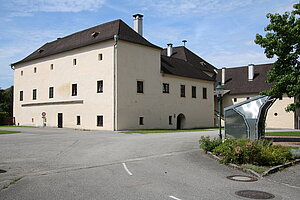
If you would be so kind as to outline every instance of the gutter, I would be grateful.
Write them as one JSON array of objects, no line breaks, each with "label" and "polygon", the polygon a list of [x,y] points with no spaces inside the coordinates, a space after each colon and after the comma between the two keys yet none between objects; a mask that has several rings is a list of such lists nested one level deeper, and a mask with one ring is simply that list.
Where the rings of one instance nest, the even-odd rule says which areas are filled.
[{"label": "gutter", "polygon": [[115,34],[117,35],[114,35],[114,39],[115,43],[114,45],[113,60],[113,90],[114,92],[113,97],[113,129],[114,131],[118,130],[117,125],[117,44],[119,39],[119,35]]}]

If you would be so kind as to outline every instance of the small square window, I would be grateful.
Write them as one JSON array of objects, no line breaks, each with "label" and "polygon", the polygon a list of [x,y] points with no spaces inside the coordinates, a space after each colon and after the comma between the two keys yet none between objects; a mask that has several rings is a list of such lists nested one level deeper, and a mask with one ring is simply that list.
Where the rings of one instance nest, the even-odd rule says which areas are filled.
[{"label": "small square window", "polygon": [[53,70],[54,69],[54,65],[52,64],[50,64],[50,70]]},{"label": "small square window", "polygon": [[21,76],[23,76],[23,71],[21,71]]},{"label": "small square window", "polygon": [[181,97],[185,97],[185,85],[180,85],[180,95]]},{"label": "small square window", "polygon": [[98,54],[98,59],[99,61],[103,60],[103,54],[101,53],[102,54]]},{"label": "small square window", "polygon": [[284,98],[281,96],[280,95],[279,100],[282,100]]},{"label": "small square window", "polygon": [[144,125],[144,117],[139,117],[139,125]]},{"label": "small square window", "polygon": [[169,84],[167,83],[163,83],[163,93],[169,93]]},{"label": "small square window", "polygon": [[74,66],[77,65],[77,59],[73,59],[73,64]]},{"label": "small square window", "polygon": [[23,101],[23,95],[24,95],[22,90],[21,92],[20,90],[20,101]]},{"label": "small square window", "polygon": [[233,101],[236,102],[237,102],[237,98],[234,98]]},{"label": "small square window", "polygon": [[53,98],[54,96],[54,87],[49,87],[49,98]]},{"label": "small square window", "polygon": [[33,98],[31,99],[36,100],[37,98],[37,89],[33,89]]},{"label": "small square window", "polygon": [[251,98],[249,97],[245,98],[248,100]]},{"label": "small square window", "polygon": [[103,115],[99,116],[97,116],[97,126],[99,127],[103,127]]},{"label": "small square window", "polygon": [[80,116],[77,116],[77,123],[75,124],[80,125],[81,123],[81,121]]},{"label": "small square window", "polygon": [[192,98],[196,98],[196,86],[192,86]]},{"label": "small square window", "polygon": [[77,96],[77,84],[72,84],[72,96]]},{"label": "small square window", "polygon": [[169,116],[169,125],[172,125],[172,116]]},{"label": "small square window", "polygon": [[143,81],[137,81],[137,93],[143,93]]},{"label": "small square window", "polygon": [[203,88],[203,99],[207,99],[207,88]]},{"label": "small square window", "polygon": [[34,68],[34,73],[38,72],[37,71],[37,68],[35,66]]},{"label": "small square window", "polygon": [[97,81],[97,93],[103,93],[103,80],[99,80],[101,81]]}]

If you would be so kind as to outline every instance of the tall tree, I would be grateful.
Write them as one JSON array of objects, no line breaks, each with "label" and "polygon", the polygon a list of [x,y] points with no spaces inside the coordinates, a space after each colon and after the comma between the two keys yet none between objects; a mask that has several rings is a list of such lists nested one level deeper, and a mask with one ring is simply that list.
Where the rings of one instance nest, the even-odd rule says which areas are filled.
[{"label": "tall tree", "polygon": [[[300,3],[298,3],[293,5],[293,12],[286,12],[281,15],[277,13],[273,14],[269,13],[266,17],[270,20],[270,24],[266,26],[264,30],[267,32],[264,36],[257,34],[256,35],[255,43],[260,45],[261,47],[265,49],[265,53],[267,58],[278,57],[272,68],[268,73],[268,78],[267,82],[275,84],[267,91],[264,91],[263,94],[271,96],[281,97],[284,93],[289,97],[299,97],[300,93],[300,62],[299,58],[300,50],[300,21],[299,17],[300,13]],[[286,111],[294,111],[298,108],[300,108],[300,102],[296,102],[287,106]]]},{"label": "tall tree", "polygon": [[11,86],[11,87],[4,90],[1,90],[0,93],[0,110],[3,112],[7,112],[10,117],[14,116],[13,115],[13,86]]}]

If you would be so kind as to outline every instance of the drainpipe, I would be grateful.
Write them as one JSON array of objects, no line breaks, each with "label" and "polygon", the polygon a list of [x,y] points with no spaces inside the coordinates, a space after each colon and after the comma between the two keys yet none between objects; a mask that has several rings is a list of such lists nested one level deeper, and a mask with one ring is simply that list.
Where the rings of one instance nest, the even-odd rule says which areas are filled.
[{"label": "drainpipe", "polygon": [[114,42],[115,40],[114,48],[113,63],[114,61],[113,72],[113,87],[114,93],[113,100],[114,98],[113,105],[113,130],[116,131],[117,129],[117,45],[119,37],[118,35],[114,35]]}]

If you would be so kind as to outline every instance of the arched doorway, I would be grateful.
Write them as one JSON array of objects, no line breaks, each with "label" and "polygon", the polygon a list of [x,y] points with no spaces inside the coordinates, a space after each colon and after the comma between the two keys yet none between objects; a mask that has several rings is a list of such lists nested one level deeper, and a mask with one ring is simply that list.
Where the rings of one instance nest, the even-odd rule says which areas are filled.
[{"label": "arched doorway", "polygon": [[182,113],[178,115],[177,118],[177,129],[183,129],[185,124],[185,117]]}]

